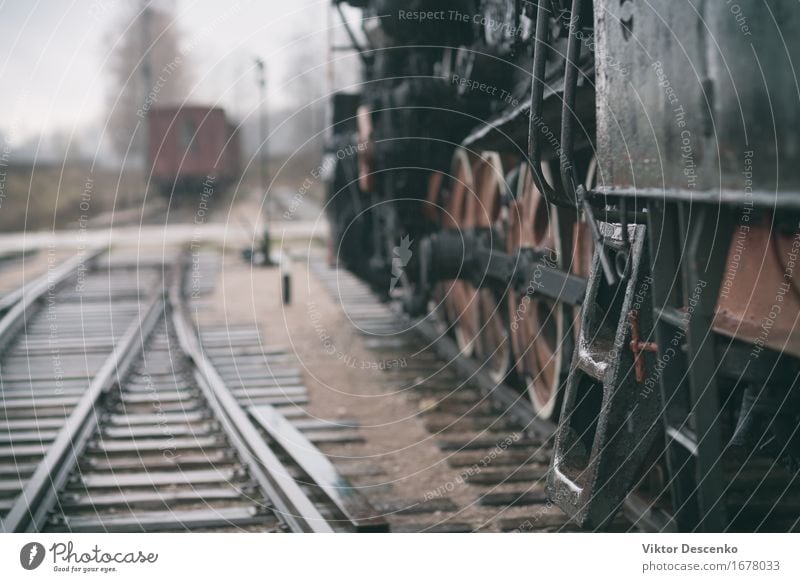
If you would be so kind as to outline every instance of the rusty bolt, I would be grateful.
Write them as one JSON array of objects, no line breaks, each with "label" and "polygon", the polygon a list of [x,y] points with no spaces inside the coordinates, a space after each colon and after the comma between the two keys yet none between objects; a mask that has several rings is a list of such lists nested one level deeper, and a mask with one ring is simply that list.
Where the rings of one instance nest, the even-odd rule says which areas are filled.
[{"label": "rusty bolt", "polygon": [[657,353],[658,347],[655,342],[645,342],[641,341],[637,310],[631,310],[628,315],[628,319],[631,327],[631,335],[630,348],[634,356],[635,375],[637,383],[641,383],[646,379],[647,373],[643,356],[643,352]]}]

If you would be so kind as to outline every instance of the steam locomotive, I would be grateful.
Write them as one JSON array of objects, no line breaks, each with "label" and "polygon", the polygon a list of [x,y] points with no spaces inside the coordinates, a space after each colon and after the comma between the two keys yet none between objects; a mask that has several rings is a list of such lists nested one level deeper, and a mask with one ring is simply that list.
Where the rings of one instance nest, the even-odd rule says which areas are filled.
[{"label": "steam locomotive", "polygon": [[800,88],[793,64],[800,58],[800,7],[793,1],[709,0],[350,0],[349,5],[362,9],[362,34],[349,31],[365,71],[359,92],[333,95],[329,148],[337,161],[329,184],[328,209],[337,261],[401,301],[410,314],[435,318],[467,357],[474,358],[497,379],[526,391],[538,416],[555,424],[553,463],[547,481],[548,495],[582,527],[603,528],[623,509],[646,531],[786,531],[799,529],[800,405],[800,286],[796,278],[800,248]]}]

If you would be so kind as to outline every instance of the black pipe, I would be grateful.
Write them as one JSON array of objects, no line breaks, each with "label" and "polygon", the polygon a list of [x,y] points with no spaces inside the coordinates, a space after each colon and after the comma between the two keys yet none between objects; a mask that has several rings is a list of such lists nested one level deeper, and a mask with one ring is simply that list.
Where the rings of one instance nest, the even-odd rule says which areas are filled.
[{"label": "black pipe", "polygon": [[537,7],[537,17],[534,47],[534,60],[532,76],[532,87],[529,122],[528,151],[529,162],[532,172],[532,178],[537,189],[549,199],[555,194],[546,182],[542,174],[541,161],[541,149],[539,141],[539,129],[537,125],[537,121],[543,122],[543,106],[544,78],[546,70],[546,62],[549,49],[548,40],[548,31],[549,18],[545,6],[545,2],[540,0]]},{"label": "black pipe", "polygon": [[340,3],[336,3],[336,8],[342,23],[353,47],[358,53],[364,65],[367,66],[370,64],[370,59],[362,46],[360,45],[345,16]]},{"label": "black pipe", "polygon": [[579,70],[580,46],[579,34],[581,19],[582,0],[572,0],[572,5],[569,24],[569,29],[563,98],[562,115],[560,168],[563,185],[573,205],[577,205],[578,201],[576,191],[579,181],[574,161],[574,135],[575,103]]}]

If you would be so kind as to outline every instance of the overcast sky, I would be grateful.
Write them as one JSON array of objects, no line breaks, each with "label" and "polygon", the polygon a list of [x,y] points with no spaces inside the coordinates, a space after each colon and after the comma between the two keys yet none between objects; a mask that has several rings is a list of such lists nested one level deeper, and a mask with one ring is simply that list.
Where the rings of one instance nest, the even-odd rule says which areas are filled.
[{"label": "overcast sky", "polygon": [[[102,123],[109,90],[107,60],[110,35],[137,2],[133,0],[0,0],[0,87],[0,131],[16,143],[44,133],[81,131],[87,126]],[[192,47],[187,56],[193,82],[191,101],[201,103],[219,103],[236,115],[244,115],[258,104],[252,68],[254,54],[262,55],[268,62],[271,106],[286,107],[298,99],[298,85],[290,80],[298,72],[297,51],[310,56],[306,66],[316,66],[321,93],[325,80],[326,15],[330,0],[154,0],[156,6],[172,7],[185,45]],[[337,17],[332,20],[338,39],[342,33]],[[343,71],[354,69],[353,61],[339,68]]]}]

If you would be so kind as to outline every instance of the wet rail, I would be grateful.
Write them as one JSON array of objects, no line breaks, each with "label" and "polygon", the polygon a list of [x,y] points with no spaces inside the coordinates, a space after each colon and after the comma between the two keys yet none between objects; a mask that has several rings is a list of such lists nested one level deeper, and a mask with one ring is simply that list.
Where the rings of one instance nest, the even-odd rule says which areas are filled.
[{"label": "wet rail", "polygon": [[[576,528],[546,494],[544,484],[551,467],[554,423],[537,418],[526,395],[495,379],[473,359],[463,356],[442,323],[432,313],[421,319],[409,320],[398,306],[381,300],[366,284],[347,271],[334,269],[315,257],[310,264],[311,270],[363,335],[366,346],[388,358],[401,358],[414,363],[405,369],[386,369],[387,386],[416,392],[423,422],[452,467],[460,469],[478,504],[496,507],[498,515],[513,507],[518,513],[513,517],[500,517],[498,528],[503,531],[568,531]],[[737,518],[730,527],[731,531],[796,531],[800,522],[797,518],[798,471],[768,459],[747,459],[731,458],[723,464],[723,473],[729,476],[727,510]],[[646,474],[639,486],[626,497],[615,520],[607,529],[615,531],[675,532],[673,517],[653,503]],[[438,519],[435,528],[445,531],[475,531],[476,523],[451,523]],[[441,504],[432,508],[457,514],[459,509]]]},{"label": "wet rail", "polygon": [[[24,304],[19,310],[15,319],[8,319],[14,322],[24,310],[29,309],[42,299],[46,293],[71,278],[76,280],[80,269],[89,269],[96,258],[107,251],[107,247],[100,246],[80,252],[43,273],[29,282],[20,285],[11,291],[4,294],[0,299],[0,315],[5,316],[11,308],[19,304]],[[7,333],[4,328],[0,333],[4,335]]]},{"label": "wet rail", "polygon": [[[22,492],[80,402],[82,396],[128,329],[133,325],[148,295],[152,293],[159,277],[156,269],[98,268],[76,256],[29,284],[9,306],[0,322],[0,383],[2,402],[0,421],[0,517],[6,520],[14,505],[21,502]],[[80,264],[88,264],[86,273],[79,270]],[[88,257],[94,259],[101,250]]]},{"label": "wet rail", "polygon": [[[486,510],[484,520],[462,520],[459,508],[450,504],[445,490],[409,509],[422,514],[427,504],[434,518],[414,525],[409,531],[478,531],[488,529],[517,532],[538,531],[573,531],[577,529],[547,495],[544,486],[551,463],[554,424],[537,417],[525,394],[493,379],[485,367],[462,355],[442,324],[431,314],[422,319],[409,320],[397,305],[382,300],[363,282],[347,271],[333,268],[314,257],[309,268],[364,336],[366,346],[385,358],[403,359],[409,363],[405,367],[385,370],[387,386],[394,390],[411,391],[417,400],[425,428],[435,440],[448,465],[459,472],[474,500],[473,504]],[[612,531],[638,530],[627,515],[620,514],[610,527]]]},{"label": "wet rail", "polygon": [[[45,340],[28,333],[47,331],[47,321],[34,320],[22,335],[9,339],[3,362],[4,445],[0,465],[4,477],[2,531],[290,531],[294,532],[385,531],[385,523],[360,499],[322,454],[279,412],[285,393],[270,402],[251,401],[245,408],[228,380],[219,351],[238,342],[235,331],[215,338],[199,335],[183,290],[185,257],[174,264],[163,264],[146,278],[137,268],[138,287],[114,273],[114,288],[136,289],[137,303],[133,306],[112,296],[106,298],[105,308],[73,314],[68,323],[77,326],[102,326],[88,336],[76,328],[71,332],[96,349],[90,355],[74,344],[69,352],[94,364],[88,372],[69,370],[69,395],[56,397],[35,392],[38,386],[50,391],[54,374],[38,363],[20,372],[18,359]],[[57,294],[59,304],[70,299],[85,299],[86,285],[78,295],[68,286]],[[129,316],[111,332],[101,329],[104,322],[121,320],[120,309]],[[264,356],[259,344],[247,346],[250,355]],[[9,381],[17,382],[19,397],[5,389]],[[70,306],[58,313],[66,318]]]}]

